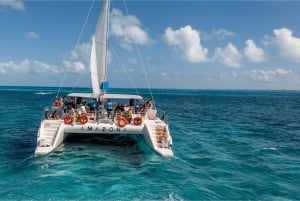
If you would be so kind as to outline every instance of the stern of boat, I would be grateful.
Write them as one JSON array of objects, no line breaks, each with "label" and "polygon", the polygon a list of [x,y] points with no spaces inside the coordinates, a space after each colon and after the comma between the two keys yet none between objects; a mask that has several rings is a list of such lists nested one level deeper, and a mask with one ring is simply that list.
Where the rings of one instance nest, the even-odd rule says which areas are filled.
[{"label": "stern of boat", "polygon": [[64,124],[62,120],[44,120],[43,122],[42,120],[38,133],[37,140],[37,144],[35,152],[36,155],[43,155],[47,154],[51,152],[63,142],[64,134]]},{"label": "stern of boat", "polygon": [[165,157],[173,157],[174,155],[172,149],[172,138],[170,133],[168,124],[164,121],[163,121],[159,118],[155,117],[157,116],[153,114],[152,113],[156,113],[156,111],[151,111],[151,113],[149,117],[145,120],[144,125],[145,123],[144,132],[144,136],[145,140],[150,147],[156,152],[161,155]]}]

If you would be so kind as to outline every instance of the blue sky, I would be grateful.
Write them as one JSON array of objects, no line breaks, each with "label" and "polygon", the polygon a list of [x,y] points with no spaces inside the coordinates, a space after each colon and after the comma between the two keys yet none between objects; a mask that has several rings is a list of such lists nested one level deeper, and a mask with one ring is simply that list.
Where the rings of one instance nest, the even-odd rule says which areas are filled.
[{"label": "blue sky", "polygon": [[[111,87],[131,87],[144,88],[150,86],[154,88],[227,89],[300,89],[300,1],[168,1],[142,1],[111,1],[110,36],[108,77]],[[91,86],[89,75],[89,65],[90,43],[102,1],[36,1],[0,0],[0,85],[43,86],[59,86],[62,82],[63,86]],[[92,8],[86,23],[85,22],[92,4]]]}]

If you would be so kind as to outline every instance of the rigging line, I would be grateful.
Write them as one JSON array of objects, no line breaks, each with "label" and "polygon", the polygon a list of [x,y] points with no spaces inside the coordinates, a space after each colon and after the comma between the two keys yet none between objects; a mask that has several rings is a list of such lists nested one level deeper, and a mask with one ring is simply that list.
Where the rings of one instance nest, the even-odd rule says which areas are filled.
[{"label": "rigging line", "polygon": [[137,88],[134,83],[125,67],[123,63],[122,63],[120,58],[115,50],[112,45],[109,45],[111,50],[112,50],[113,53],[116,57],[122,68],[125,73],[131,84],[135,90],[138,96],[139,95],[140,95],[137,89]]},{"label": "rigging line", "polygon": [[[137,40],[133,40],[136,47],[138,51],[138,54],[142,67],[145,77],[148,87],[151,97],[151,98],[153,101],[153,105],[155,108],[155,103],[152,92],[150,84],[145,68],[144,63],[142,58],[141,53],[139,46],[136,41]],[[127,7],[125,3],[125,0],[123,0],[124,7],[126,11],[126,14],[129,15],[129,13]]]},{"label": "rigging line", "polygon": [[111,4],[110,6],[110,1],[108,1],[108,6],[106,12],[108,13],[107,22],[106,21],[108,28],[107,26],[106,33],[106,38],[105,43],[106,47],[105,52],[105,75],[104,80],[107,80],[108,74],[107,68],[108,58],[108,44],[107,46],[108,42],[109,32],[110,26],[109,28],[110,24],[109,20],[110,18],[110,10]]},{"label": "rigging line", "polygon": [[72,87],[70,91],[70,93],[72,93],[74,89],[78,84],[84,74],[84,72],[80,73],[80,75],[73,86]]},{"label": "rigging line", "polygon": [[[92,9],[94,5],[95,1],[96,0],[93,0],[89,9],[87,17],[86,17],[83,25],[79,36],[77,40],[75,46],[75,50],[78,45],[80,40],[81,40],[82,35],[86,25]],[[56,96],[58,96],[60,91],[65,79],[68,72],[69,72],[69,68],[68,67],[65,71],[63,78],[61,82]],[[76,83],[76,86],[77,84],[81,78],[83,73],[79,76],[79,77]],[[71,92],[72,92],[75,86],[73,84],[72,90],[71,88]]]}]

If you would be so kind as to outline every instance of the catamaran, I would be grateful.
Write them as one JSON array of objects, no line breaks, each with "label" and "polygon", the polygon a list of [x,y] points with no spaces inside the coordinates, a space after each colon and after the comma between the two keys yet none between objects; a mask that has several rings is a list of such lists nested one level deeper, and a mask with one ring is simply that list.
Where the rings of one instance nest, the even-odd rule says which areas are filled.
[{"label": "catamaran", "polygon": [[92,39],[92,46],[90,60],[92,93],[71,93],[62,98],[56,97],[54,102],[50,109],[45,109],[45,118],[41,121],[37,137],[37,145],[35,151],[35,155],[45,155],[52,152],[63,143],[65,138],[70,135],[104,135],[109,134],[113,135],[117,134],[122,135],[142,135],[148,145],[157,153],[165,157],[173,157],[172,144],[172,139],[165,113],[160,111],[155,108],[154,100],[151,99],[146,101],[140,95],[122,94],[113,94],[107,93],[109,85],[107,79],[107,53],[110,0],[104,0],[102,6],[95,33]]}]

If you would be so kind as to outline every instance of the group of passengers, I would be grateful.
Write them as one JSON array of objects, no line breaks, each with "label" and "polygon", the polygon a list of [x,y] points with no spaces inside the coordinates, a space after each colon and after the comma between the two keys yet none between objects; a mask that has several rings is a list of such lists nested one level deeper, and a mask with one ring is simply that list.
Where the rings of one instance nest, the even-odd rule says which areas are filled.
[{"label": "group of passengers", "polygon": [[59,117],[57,113],[57,110],[54,110],[51,115],[49,112],[49,109],[47,108],[45,109],[45,113],[44,116],[45,114],[45,119],[59,119]]},{"label": "group of passengers", "polygon": [[[80,115],[85,114],[96,115],[98,120],[98,113],[103,109],[107,111],[107,118],[112,119],[119,115],[123,116],[128,119],[128,122],[131,122],[133,113],[138,114],[145,115],[146,111],[153,108],[153,99],[146,100],[143,104],[136,104],[134,99],[130,99],[128,104],[123,104],[117,103],[113,104],[113,102],[109,99],[105,102],[95,99],[91,99],[87,101],[80,97],[76,98],[67,99],[66,97],[60,98],[56,97],[56,98],[53,104],[55,108],[50,116],[48,108],[45,111],[45,119],[59,119],[60,116],[63,119],[67,115],[73,116],[75,121],[77,121]],[[59,108],[61,108],[60,115],[58,113]]]}]

